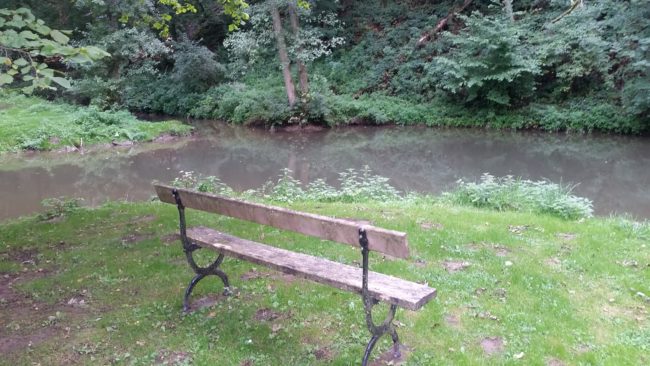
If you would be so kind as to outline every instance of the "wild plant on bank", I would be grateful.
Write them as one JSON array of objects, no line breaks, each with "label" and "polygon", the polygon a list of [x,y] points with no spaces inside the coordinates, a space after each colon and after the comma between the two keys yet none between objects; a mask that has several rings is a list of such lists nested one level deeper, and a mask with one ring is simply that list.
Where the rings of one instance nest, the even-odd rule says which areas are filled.
[{"label": "wild plant on bank", "polygon": [[577,219],[592,216],[593,212],[592,201],[586,198],[576,196],[571,193],[573,187],[558,184],[546,181],[532,181],[510,176],[502,177],[493,177],[490,173],[483,174],[479,183],[467,182],[459,180],[459,186],[453,191],[443,195],[444,199],[452,203],[467,205],[483,208],[489,208],[501,211],[527,211],[552,215],[567,219]]},{"label": "wild plant on bank", "polygon": [[[255,200],[263,200],[288,203],[303,201],[326,202],[347,202],[351,203],[403,201],[432,203],[436,201],[429,196],[416,193],[403,194],[390,184],[388,178],[373,174],[368,166],[360,170],[349,169],[339,174],[339,188],[330,185],[322,179],[318,179],[306,185],[294,178],[291,170],[283,168],[277,180],[266,182],[261,188],[244,192],[236,192],[214,176],[203,177],[192,172],[181,171],[181,176],[172,182],[176,186],[202,191]],[[461,180],[457,189],[442,196],[442,200],[452,203],[504,211],[528,211],[556,216],[566,219],[576,219],[593,216],[592,203],[589,199],[572,195],[571,188],[546,181],[531,181],[509,176],[500,178],[484,173],[480,183],[469,183]]]},{"label": "wild plant on bank", "polygon": [[336,188],[328,184],[322,179],[318,179],[305,186],[293,177],[293,172],[289,169],[283,169],[276,181],[267,181],[261,188],[240,193],[234,191],[214,176],[203,177],[190,171],[181,171],[181,176],[176,178],[172,183],[174,186],[199,190],[200,191],[247,198],[252,199],[262,199],[279,202],[313,201],[320,202],[358,202],[391,201],[402,199],[399,191],[388,183],[388,178],[375,175],[367,166],[360,170],[349,169],[339,174],[340,188]]}]

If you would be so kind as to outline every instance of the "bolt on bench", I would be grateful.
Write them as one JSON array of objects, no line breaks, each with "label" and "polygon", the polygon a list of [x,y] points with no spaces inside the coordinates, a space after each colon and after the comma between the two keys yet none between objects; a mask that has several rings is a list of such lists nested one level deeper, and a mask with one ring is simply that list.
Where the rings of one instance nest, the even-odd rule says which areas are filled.
[{"label": "bolt on bench", "polygon": [[[158,196],[162,202],[178,205],[180,225],[180,237],[188,263],[196,274],[187,287],[184,298],[184,311],[189,311],[189,300],[192,290],[200,280],[209,275],[218,276],[224,284],[224,294],[231,294],[228,276],[219,268],[226,255],[251,262],[337,288],[362,294],[367,326],[371,334],[362,362],[365,366],[376,343],[384,335],[389,333],[393,341],[393,351],[399,357],[399,340],[393,321],[397,306],[416,311],[436,296],[436,289],[424,285],[383,274],[369,271],[368,256],[370,249],[398,258],[407,258],[409,254],[406,234],[369,225],[360,225],[352,221],[338,219],[271,206],[159,184],[153,184]],[[232,217],[341,243],[360,246],[362,255],[362,269],[352,266],[243,239],[204,227],[186,228],[185,207]],[[198,267],[192,253],[199,248],[208,248],[219,252],[217,259],[208,267]],[[387,318],[377,326],[372,319],[372,307],[381,301],[391,304]]]}]

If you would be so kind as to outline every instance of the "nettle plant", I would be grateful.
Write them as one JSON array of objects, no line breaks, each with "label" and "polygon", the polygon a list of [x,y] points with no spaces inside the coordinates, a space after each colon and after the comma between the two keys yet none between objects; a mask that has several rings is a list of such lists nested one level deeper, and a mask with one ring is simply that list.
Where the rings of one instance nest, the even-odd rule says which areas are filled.
[{"label": "nettle plant", "polygon": [[28,8],[20,8],[16,10],[0,9],[0,86],[13,85],[24,93],[29,94],[38,89],[46,89],[57,90],[55,84],[66,89],[70,88],[70,83],[62,72],[54,69],[50,65],[63,63],[78,64],[90,63],[94,60],[109,56],[106,52],[94,46],[76,47],[69,44],[70,39],[68,35],[72,32],[52,29],[46,25],[44,21],[35,17]]}]

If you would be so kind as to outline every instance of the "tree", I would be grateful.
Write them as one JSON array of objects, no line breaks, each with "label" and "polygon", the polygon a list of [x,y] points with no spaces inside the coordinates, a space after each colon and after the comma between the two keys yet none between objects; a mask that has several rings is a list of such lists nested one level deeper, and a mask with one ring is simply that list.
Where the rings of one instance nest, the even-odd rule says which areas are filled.
[{"label": "tree", "polygon": [[70,82],[61,71],[51,67],[52,65],[69,64],[85,64],[110,55],[104,51],[94,46],[76,47],[69,45],[69,32],[52,29],[46,25],[44,21],[35,17],[29,8],[20,8],[16,10],[0,9],[0,86],[14,85],[24,93],[31,93],[37,89],[49,89],[56,90],[55,84],[66,89],[70,88]]},{"label": "tree", "polygon": [[[264,59],[269,55],[267,51],[273,50],[280,62],[288,103],[292,108],[297,100],[291,65],[297,65],[301,99],[306,100],[309,94],[309,86],[307,68],[307,63],[330,53],[336,47],[344,43],[343,38],[335,36],[326,36],[323,31],[324,26],[337,30],[340,23],[332,13],[328,12],[315,14],[304,1],[268,0],[251,6],[250,26],[245,29],[232,33],[224,43],[231,57],[239,67],[245,71],[248,65]],[[291,33],[285,31],[284,23],[288,16]],[[300,27],[299,20],[301,16],[305,22],[305,27]]]}]

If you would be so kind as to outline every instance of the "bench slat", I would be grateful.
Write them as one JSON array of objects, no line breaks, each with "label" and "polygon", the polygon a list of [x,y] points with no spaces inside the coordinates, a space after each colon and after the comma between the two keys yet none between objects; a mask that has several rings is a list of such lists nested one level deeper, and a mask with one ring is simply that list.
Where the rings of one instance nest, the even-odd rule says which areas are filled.
[{"label": "bench slat", "polygon": [[[354,246],[359,246],[358,230],[360,226],[364,227],[367,233],[370,250],[381,252],[398,258],[408,258],[409,254],[408,242],[405,233],[367,225],[360,225],[352,221],[295,211],[283,208],[247,202],[227,197],[177,188],[184,207],[220,214],[296,232]],[[159,184],[154,185],[160,201],[176,204],[172,192],[175,187]]]},{"label": "bench slat", "polygon": [[[270,246],[243,239],[203,227],[195,227],[187,230],[188,237],[197,244],[205,247],[214,249],[224,254],[265,266],[287,273],[345,290],[361,293],[362,285],[362,269],[325,259]],[[411,310],[417,310],[436,296],[436,289],[423,285],[375,272],[369,272],[369,290],[372,296],[380,300]]]}]

